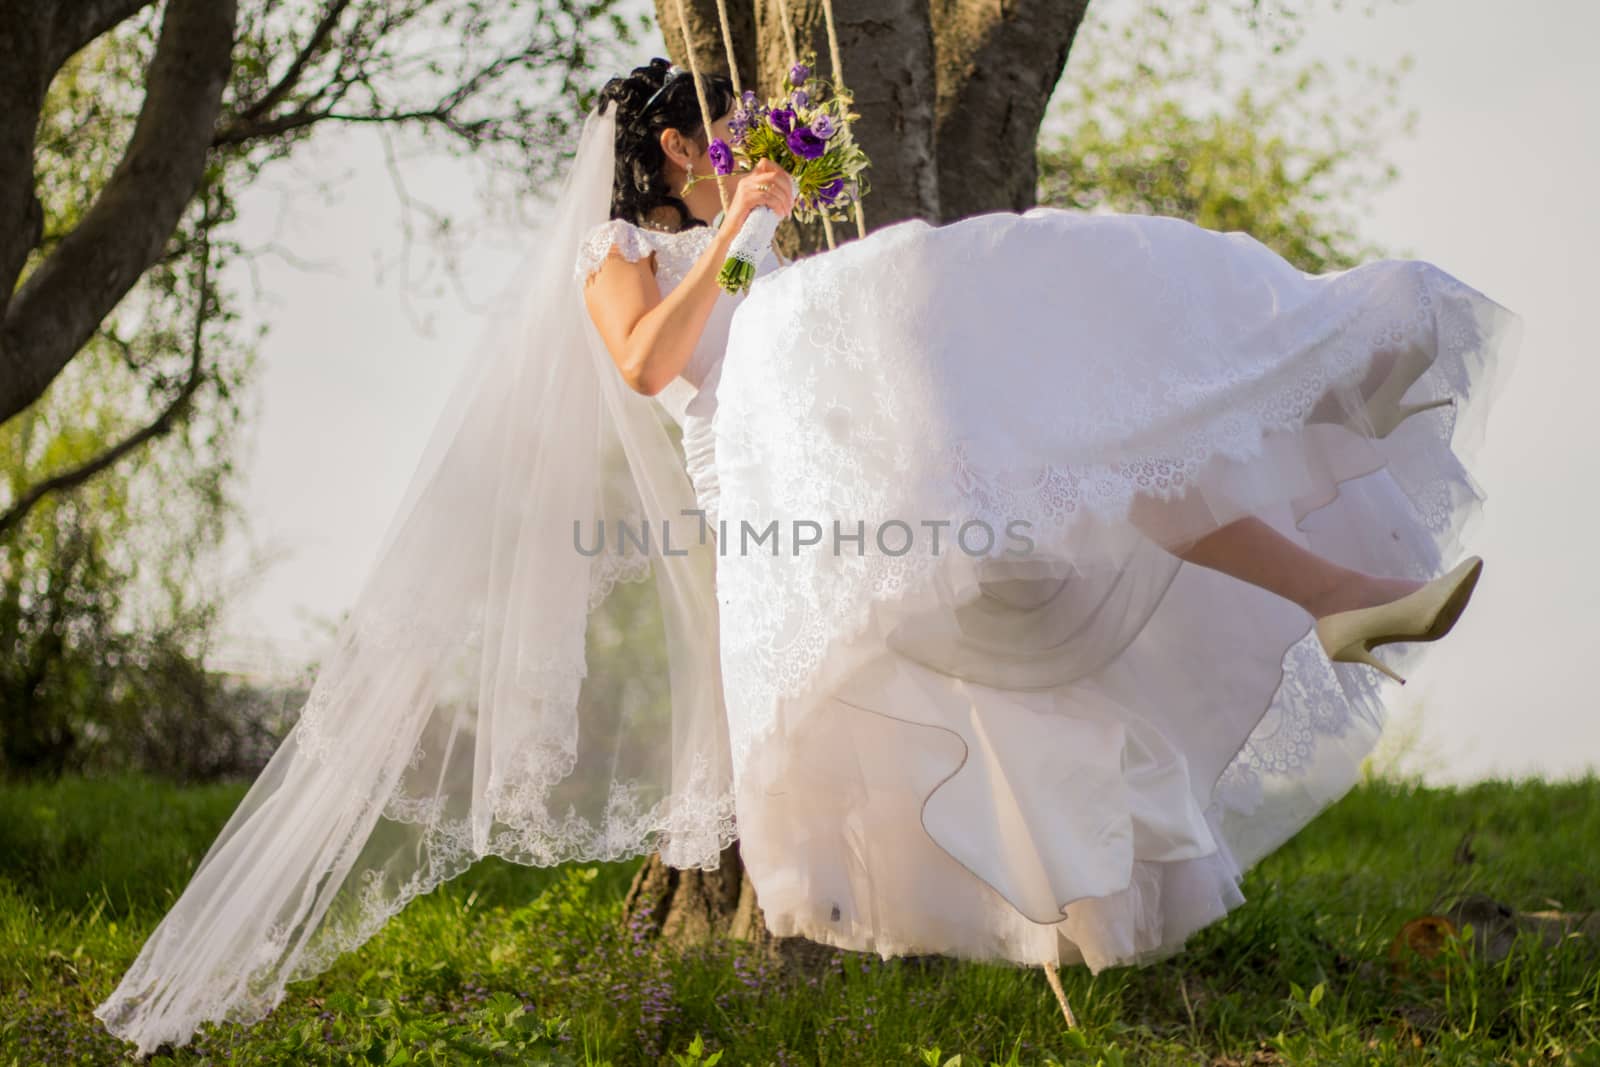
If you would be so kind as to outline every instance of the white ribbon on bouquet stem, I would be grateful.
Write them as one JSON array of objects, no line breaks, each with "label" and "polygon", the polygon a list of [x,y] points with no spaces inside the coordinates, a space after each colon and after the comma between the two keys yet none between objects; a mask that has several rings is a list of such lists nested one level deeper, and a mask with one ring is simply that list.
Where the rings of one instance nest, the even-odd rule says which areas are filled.
[{"label": "white ribbon on bouquet stem", "polygon": [[[762,260],[770,247],[781,217],[769,207],[761,205],[753,208],[742,224],[729,249],[728,260],[741,259],[753,267]],[[798,196],[799,181],[786,172],[785,176],[791,182],[791,196]]]}]

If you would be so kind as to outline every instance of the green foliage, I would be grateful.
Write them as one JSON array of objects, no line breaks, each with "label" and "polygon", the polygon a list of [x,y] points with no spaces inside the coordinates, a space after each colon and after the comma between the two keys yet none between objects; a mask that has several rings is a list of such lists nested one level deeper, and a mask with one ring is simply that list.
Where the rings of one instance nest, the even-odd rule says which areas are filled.
[{"label": "green foliage", "polygon": [[701,1065],[708,1067],[719,1062],[725,1050],[719,1049],[706,1057],[704,1039],[697,1032],[685,1053],[673,1053],[673,1062],[679,1067],[695,1067]]},{"label": "green foliage", "polygon": [[542,1019],[529,1012],[523,1001],[502,992],[452,1018],[417,1010],[393,999],[338,993],[325,998],[319,1018],[305,1020],[281,1036],[249,1050],[239,1062],[317,1064],[451,1065],[464,1062],[525,1064],[534,1067],[559,1067],[580,1062],[558,1043],[567,1028],[565,1019]]},{"label": "green foliage", "polygon": [[[106,919],[144,921],[163,912],[245,793],[242,782],[184,787],[136,776],[99,779],[69,778],[55,782],[14,783],[0,791],[0,856],[5,856],[5,874],[38,908],[67,911],[89,900]],[[108,828],[108,819],[130,820],[118,829]]]},{"label": "green foliage", "polygon": [[[190,204],[159,256],[41,399],[0,428],[0,514],[15,521],[0,523],[0,777],[138,767],[193,779],[253,771],[283,733],[280,701],[207,671],[204,660],[229,591],[218,579],[223,539],[241,522],[234,458],[261,335],[244,333],[234,280],[257,252],[238,243],[235,199],[271,166],[348,123],[408,130],[515,177],[524,193],[546,184],[570,155],[576,127],[594,94],[593,75],[635,44],[648,20],[618,13],[614,1],[354,0],[329,24],[319,0],[242,3],[232,71],[209,164]],[[145,75],[155,51],[163,6],[150,4],[81,49],[53,78],[37,129],[36,190],[44,215],[43,236],[17,281],[20,286],[79,224],[121,160],[142,105]],[[27,510],[34,488],[103,457],[173,409],[169,427],[79,484],[53,489]],[[448,265],[460,235],[438,218],[434,236]]]},{"label": "green foliage", "polygon": [[[1268,1063],[1375,1064],[1588,1063],[1600,1054],[1600,976],[1593,944],[1576,937],[1553,949],[1524,942],[1498,963],[1467,955],[1439,981],[1388,981],[1388,947],[1400,924],[1468,887],[1523,908],[1595,909],[1595,886],[1584,865],[1600,827],[1600,778],[1567,783],[1495,783],[1436,789],[1378,780],[1361,785],[1244,877],[1245,904],[1194,936],[1181,954],[1145,968],[1063,969],[1062,980],[1081,1027],[1068,1032],[1040,970],[931,957],[891,959],[836,952],[818,974],[787,973],[737,941],[674,950],[621,923],[622,901],[638,862],[531,869],[489,859],[419,900],[321,977],[292,984],[278,1009],[255,1026],[204,1026],[193,1044],[152,1061],[159,1064],[553,1063],[680,1065],[918,1064],[951,1067]],[[111,1063],[122,1048],[92,1017],[231,811],[244,787],[179,788],[142,779],[67,780],[0,791],[0,1063]],[[1476,861],[1459,864],[1455,844],[1472,831]]]},{"label": "green foliage", "polygon": [[[233,453],[242,418],[239,399],[254,367],[254,349],[239,333],[230,298],[214,282],[230,255],[214,231],[232,216],[232,203],[219,174],[212,174],[171,241],[170,253],[154,265],[38,402],[0,428],[0,514],[12,509],[35,485],[96,459],[151,423],[183,394],[197,344],[204,353],[202,383],[177,410],[170,428],[79,486],[48,493],[0,538],[0,772],[12,774],[49,774],[107,766],[166,764],[174,773],[200,776],[237,765],[244,734],[220,725],[231,718],[236,699],[203,669],[203,655],[222,604],[210,573],[223,537],[237,518]],[[140,100],[135,86],[154,46],[154,13],[123,23],[73,57],[51,85],[37,136],[37,188],[44,211],[44,239],[28,263],[24,279],[77,223],[116,165]]]},{"label": "green foliage", "polygon": [[[1046,121],[1037,152],[1040,203],[1069,208],[1176,216],[1217,231],[1244,231],[1310,274],[1342,269],[1384,253],[1361,243],[1356,234],[1369,196],[1397,176],[1381,154],[1400,76],[1409,68],[1409,58],[1392,71],[1369,70],[1356,82],[1359,99],[1354,103],[1333,95],[1334,77],[1322,62],[1292,66],[1293,44],[1279,44],[1281,54],[1260,61],[1230,97],[1221,72],[1252,46],[1229,35],[1226,20],[1206,17],[1205,3],[1179,18],[1161,4],[1146,4],[1125,12],[1120,22],[1087,17],[1075,42],[1060,101]],[[1416,116],[1408,112],[1395,121],[1408,132]]]}]

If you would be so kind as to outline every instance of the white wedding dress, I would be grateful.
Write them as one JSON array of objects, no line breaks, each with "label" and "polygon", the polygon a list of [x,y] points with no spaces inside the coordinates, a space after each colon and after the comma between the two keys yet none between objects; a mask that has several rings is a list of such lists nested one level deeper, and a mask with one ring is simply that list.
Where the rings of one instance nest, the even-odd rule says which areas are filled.
[{"label": "white wedding dress", "polygon": [[[856,950],[1103,967],[1157,960],[1242,902],[1240,875],[1350,788],[1383,726],[1379,672],[1326,659],[1307,613],[1285,599],[1174,555],[1181,544],[1249,515],[1340,564],[1426,578],[1452,565],[1484,498],[1469,470],[1494,393],[1520,338],[1520,317],[1428,262],[1387,260],[1311,277],[1242,233],[1214,233],[1175,219],[1044,210],[980,215],[942,226],[908,220],[788,265],[768,254],[745,296],[719,295],[684,374],[653,399],[628,389],[584,305],[582,281],[610,253],[652,260],[663,293],[681,283],[714,234],[705,226],[667,235],[608,219],[615,180],[616,108],[590,111],[563,188],[446,401],[355,603],[325,648],[301,714],[95,1016],[142,1053],[189,1041],[204,1022],[253,1023],[423,895],[489,856],[539,866],[659,855],[670,868],[715,870],[736,844],[770,929]],[[1451,399],[1373,437],[1390,366],[1415,401]],[[1407,642],[1378,651],[1400,669],[1430,646]]]},{"label": "white wedding dress", "polygon": [[[783,267],[769,254],[746,296],[721,295],[688,368],[659,398],[681,427],[686,466],[716,542],[720,645],[742,857],[771,930],[885,956],[927,952],[1022,963],[1082,962],[1092,970],[1159,960],[1242,902],[1240,874],[1351,788],[1385,721],[1377,671],[1326,659],[1304,610],[1257,587],[1180,559],[1167,548],[1250,514],[1333,561],[1381,574],[1433,577],[1451,565],[1484,497],[1468,470],[1496,383],[1517,348],[1521,318],[1427,261],[1383,260],[1324,275],[1305,274],[1244,233],[1215,233],[1174,218],[1035,209],[936,225],[909,220]],[[581,278],[614,247],[633,261],[653,252],[663,295],[680,282],[713,234],[706,226],[668,235],[614,219],[592,230],[576,268]],[[1421,349],[1432,362],[1407,397],[1456,401],[1413,416],[1383,439],[1359,432],[1373,354]],[[1403,669],[1428,647],[1385,645],[1378,654]]]}]

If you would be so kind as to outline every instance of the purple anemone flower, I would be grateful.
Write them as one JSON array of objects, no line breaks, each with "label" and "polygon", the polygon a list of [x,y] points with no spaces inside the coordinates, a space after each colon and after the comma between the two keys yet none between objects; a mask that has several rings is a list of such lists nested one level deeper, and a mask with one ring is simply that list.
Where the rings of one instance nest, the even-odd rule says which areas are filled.
[{"label": "purple anemone flower", "polygon": [[792,85],[799,86],[805,83],[810,74],[810,68],[804,64],[796,64],[790,68],[789,79]]},{"label": "purple anemone flower", "polygon": [[791,103],[794,108],[803,108],[809,106],[809,94],[805,91],[807,90],[796,88],[791,95]]},{"label": "purple anemone flower", "polygon": [[828,115],[822,114],[813,119],[810,125],[812,132],[825,140],[833,136],[837,132],[831,119]]},{"label": "purple anemone flower", "polygon": [[729,145],[718,137],[711,141],[708,147],[708,155],[713,165],[716,174],[723,175],[731,173],[733,169],[733,156]]},{"label": "purple anemone flower", "polygon": [[810,160],[818,158],[826,152],[826,142],[809,129],[802,126],[788,134],[786,140],[789,148],[796,155],[804,159]]},{"label": "purple anemone flower", "polygon": [[844,180],[842,177],[833,179],[819,187],[817,195],[819,200],[831,204],[837,199],[844,187]]},{"label": "purple anemone flower", "polygon": [[792,109],[784,108],[774,108],[768,114],[769,120],[775,131],[782,135],[786,136],[790,134],[795,115]]}]

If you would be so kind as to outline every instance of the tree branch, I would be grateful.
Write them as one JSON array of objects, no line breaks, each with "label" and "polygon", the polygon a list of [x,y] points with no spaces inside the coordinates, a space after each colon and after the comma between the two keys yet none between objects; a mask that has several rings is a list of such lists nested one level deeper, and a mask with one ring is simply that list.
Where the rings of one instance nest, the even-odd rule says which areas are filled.
[{"label": "tree branch", "polygon": [[210,296],[210,243],[206,236],[208,223],[204,221],[200,228],[197,281],[198,298],[191,335],[189,368],[186,379],[178,392],[154,420],[86,462],[52,476],[23,492],[11,507],[0,515],[0,538],[19,525],[29,512],[48,494],[67,490],[80,485],[153,439],[169,432],[205,378],[203,371],[203,336]]},{"label": "tree branch", "polygon": [[147,94],[127,152],[87,215],[16,292],[0,325],[0,424],[38,398],[149,266],[157,259],[200,182],[225,85],[230,77],[236,0],[169,0],[157,49],[149,71]]},{"label": "tree branch", "polygon": [[49,76],[53,76],[65,61],[89,43],[138,12],[152,5],[157,0],[60,0],[55,6],[46,61]]},{"label": "tree branch", "polygon": [[[567,77],[580,68],[583,49],[552,23],[539,23],[536,34],[468,69],[466,52],[451,55],[461,63],[450,88],[433,100],[390,102],[385,90],[437,75],[436,62],[424,52],[381,54],[361,38],[361,27],[338,26],[339,16],[351,8],[350,0],[332,0],[323,17],[282,78],[257,101],[221,123],[212,138],[213,148],[232,148],[282,137],[323,123],[390,124],[420,123],[442,127],[477,149],[488,143],[516,143],[527,149],[530,132],[536,128],[517,104],[510,115],[472,115],[473,108],[514,72],[553,66],[567,68]],[[374,42],[399,32],[417,13],[411,12],[366,31]],[[317,84],[306,84],[324,53],[332,52],[337,60],[317,73]]]},{"label": "tree branch", "polygon": [[258,99],[240,111],[229,127],[239,123],[248,125],[262,118],[297,88],[306,71],[331,38],[344,12],[349,8],[351,0],[332,0],[318,23],[280,80]]},{"label": "tree branch", "polygon": [[49,79],[44,58],[48,8],[42,14],[15,0],[0,0],[0,97],[0,218],[14,224],[0,226],[0,316],[3,316],[20,273],[42,236],[43,213],[34,189],[34,157],[39,117]]}]

